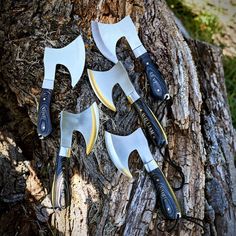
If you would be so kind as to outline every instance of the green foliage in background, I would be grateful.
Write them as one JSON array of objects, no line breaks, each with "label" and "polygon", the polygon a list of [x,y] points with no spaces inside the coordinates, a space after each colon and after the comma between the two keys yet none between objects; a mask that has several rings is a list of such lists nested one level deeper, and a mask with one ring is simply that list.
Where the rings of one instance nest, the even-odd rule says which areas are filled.
[{"label": "green foliage in background", "polygon": [[233,122],[234,127],[236,127],[236,57],[234,58],[224,57],[223,62],[224,66],[224,70],[226,82],[227,91],[228,95],[228,99],[231,112],[232,116]]},{"label": "green foliage in background", "polygon": [[[210,43],[214,43],[213,39],[213,35],[221,30],[220,24],[217,16],[213,15],[208,12],[202,11],[197,13],[188,6],[183,5],[183,1],[177,0],[167,0],[167,3],[173,11],[177,17],[181,20],[191,37]],[[236,58],[223,57],[223,63],[225,75],[226,85],[228,95],[228,99],[233,121],[234,128],[236,125]],[[225,46],[221,44],[222,48]]]},{"label": "green foliage in background", "polygon": [[215,33],[219,32],[220,28],[219,23],[217,17],[206,12],[202,12],[202,13],[195,17],[193,18],[196,30],[194,33],[194,37],[211,43],[213,42],[213,38],[212,38]]},{"label": "green foliage in background", "polygon": [[167,2],[170,7],[174,12],[177,17],[182,21],[187,30],[191,36],[191,37],[204,41],[211,43],[213,43],[213,35],[218,32],[219,32],[221,28],[218,20],[217,16],[216,16],[204,11],[197,13],[192,10],[188,7],[184,5],[183,5],[182,1],[176,0],[167,0]]}]

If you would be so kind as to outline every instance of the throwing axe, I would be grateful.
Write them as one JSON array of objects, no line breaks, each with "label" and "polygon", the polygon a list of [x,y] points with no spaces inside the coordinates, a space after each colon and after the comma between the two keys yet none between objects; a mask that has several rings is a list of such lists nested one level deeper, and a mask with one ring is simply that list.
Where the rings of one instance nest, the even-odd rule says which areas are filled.
[{"label": "throwing axe", "polygon": [[146,74],[151,88],[151,91],[154,97],[160,100],[169,99],[169,95],[167,87],[165,82],[158,68],[152,61],[147,51],[144,47],[138,36],[135,26],[130,16],[126,16],[126,17],[117,23],[113,24],[106,24],[93,21],[91,25],[93,37],[98,48],[105,57],[115,63],[119,62],[116,55],[116,46],[117,42],[120,38],[125,37],[129,44],[136,58],[139,58],[142,64],[144,65]]},{"label": "throwing axe", "polygon": [[50,106],[53,88],[54,88],[54,81],[55,77],[56,65],[59,64],[64,65],[70,72],[72,88],[76,85],[79,80],[84,68],[85,60],[85,49],[82,37],[78,36],[75,40],[66,46],[62,48],[50,48],[46,47],[44,54],[44,77],[41,94],[38,112],[38,116],[37,129],[38,134],[41,139],[48,136],[52,132],[52,128],[50,114]]},{"label": "throwing axe", "polygon": [[179,204],[175,195],[171,187],[163,173],[154,159],[151,153],[149,148],[148,143],[141,128],[139,128],[131,134],[127,136],[120,136],[112,134],[106,131],[105,134],[105,139],[106,147],[108,151],[110,157],[117,168],[117,169],[130,178],[132,178],[128,165],[128,160],[129,156],[132,151],[137,150],[140,157],[141,158],[145,168],[153,181],[157,192],[157,198],[160,202],[160,207],[163,214],[168,220],[178,220],[181,216],[181,212]]},{"label": "throwing axe", "polygon": [[59,153],[56,160],[56,167],[53,184],[52,191],[52,204],[54,208],[62,209],[69,205],[70,198],[70,194],[68,180],[68,169],[69,159],[71,155],[71,151],[72,137],[73,131],[79,131],[83,135],[86,145],[86,154],[88,155],[91,151],[95,143],[97,137],[99,126],[99,114],[97,105],[98,104],[94,103],[88,108],[79,114],[75,114],[64,111],[61,112],[60,125],[61,136],[60,147]]},{"label": "throwing axe", "polygon": [[154,141],[159,148],[167,144],[167,138],[165,133],[161,125],[151,110],[144,101],[138,94],[132,84],[130,80],[127,72],[122,63],[120,61],[108,71],[96,71],[88,70],[88,74],[91,85],[95,93],[99,99],[105,106],[114,111],[116,111],[115,105],[114,105],[112,97],[112,93],[113,87],[118,83],[122,89],[127,97],[128,101],[132,104],[137,111],[140,118],[142,122],[144,127],[148,132],[153,141]]}]

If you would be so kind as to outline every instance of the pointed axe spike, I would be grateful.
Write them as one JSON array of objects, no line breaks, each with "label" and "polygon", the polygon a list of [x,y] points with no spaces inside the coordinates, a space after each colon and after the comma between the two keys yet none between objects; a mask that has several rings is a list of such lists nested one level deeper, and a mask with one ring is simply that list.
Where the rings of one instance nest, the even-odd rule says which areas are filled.
[{"label": "pointed axe spike", "polygon": [[78,114],[75,114],[64,111],[61,112],[61,121],[60,125],[61,129],[61,151],[60,155],[63,156],[63,152],[65,154],[71,148],[72,138],[73,131],[78,131],[83,135],[86,145],[86,154],[90,153],[94,145],[97,138],[99,125],[99,115],[97,105],[98,104],[94,103],[91,106],[82,112]]},{"label": "pointed axe spike", "polygon": [[83,40],[81,36],[78,36],[76,39],[66,46],[62,48],[50,48],[46,47],[45,49],[44,58],[44,75],[43,88],[52,89],[53,89],[54,85],[55,73],[57,63],[58,64],[64,65],[68,70],[70,74],[72,87],[74,87],[79,80],[82,74],[84,68],[85,60],[85,48]]}]

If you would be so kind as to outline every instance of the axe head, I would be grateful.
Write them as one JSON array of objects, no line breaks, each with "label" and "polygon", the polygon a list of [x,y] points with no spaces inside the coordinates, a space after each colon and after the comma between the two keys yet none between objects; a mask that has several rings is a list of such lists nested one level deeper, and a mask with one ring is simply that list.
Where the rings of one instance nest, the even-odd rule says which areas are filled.
[{"label": "axe head", "polygon": [[108,151],[110,157],[117,168],[118,169],[124,174],[130,178],[132,178],[128,165],[128,160],[129,156],[132,151],[137,150],[144,164],[146,164],[153,160],[153,158],[149,148],[148,143],[141,128],[138,128],[138,129],[129,135],[127,136],[120,136],[109,133],[110,132],[105,131],[105,139],[106,147]]},{"label": "axe head", "polygon": [[82,74],[84,68],[85,60],[85,48],[83,40],[81,36],[78,36],[76,39],[66,46],[62,48],[50,48],[46,47],[45,49],[44,56],[44,77],[43,86],[41,87],[48,89],[53,89],[55,76],[56,66],[58,64],[64,65],[69,71],[70,72],[71,80],[72,87],[74,87],[79,80]]},{"label": "axe head", "polygon": [[[127,16],[117,23],[113,24],[106,24],[93,21],[92,22],[91,24],[92,32],[93,37],[98,48],[105,57],[115,63],[119,62],[118,61],[116,54],[116,46],[117,42],[120,38],[125,37],[134,52],[138,50],[141,54],[145,53],[146,51],[143,47],[141,42],[139,38],[138,37],[136,29],[134,25],[130,16]],[[142,52],[138,49],[142,49]]]},{"label": "axe head", "polygon": [[114,105],[112,97],[112,93],[113,87],[117,84],[119,84],[126,95],[127,97],[133,94],[137,94],[129,78],[128,74],[126,70],[121,62],[119,62],[109,70],[107,71],[93,71],[88,69],[88,74],[90,82],[91,85],[95,93],[99,99],[105,106],[114,111],[116,111],[115,105]]},{"label": "axe head", "polygon": [[[83,136],[85,140],[86,144],[86,154],[90,153],[93,147],[97,137],[99,126],[99,115],[98,108],[96,103],[93,103],[91,106],[82,112],[78,114],[75,114],[64,111],[61,112],[60,126],[61,132],[61,141],[60,145],[61,147],[61,151],[66,150],[70,150],[72,142],[72,137],[73,131],[79,131]],[[66,153],[60,153],[61,156],[70,156]]]}]

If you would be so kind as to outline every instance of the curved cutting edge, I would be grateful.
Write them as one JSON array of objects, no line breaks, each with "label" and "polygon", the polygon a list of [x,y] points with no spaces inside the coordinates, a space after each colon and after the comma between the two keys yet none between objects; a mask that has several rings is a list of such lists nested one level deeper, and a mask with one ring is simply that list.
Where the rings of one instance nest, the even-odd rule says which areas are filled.
[{"label": "curved cutting edge", "polygon": [[106,72],[93,71],[89,69],[87,71],[90,83],[96,95],[103,104],[110,109],[115,112],[116,110],[116,108],[113,102],[112,95],[112,89],[114,85],[112,83],[109,87],[109,81],[111,80],[106,80],[105,77],[104,78]]},{"label": "curved cutting edge", "polygon": [[76,53],[73,58],[71,58],[71,62],[73,63],[67,63],[70,65],[70,69],[68,68],[70,72],[72,80],[72,87],[74,87],[76,85],[80,78],[83,72],[85,64],[85,46],[83,41],[82,36],[78,36],[69,46],[69,49],[71,53],[72,54],[68,56],[70,57],[72,57],[73,53],[73,51],[76,51]]},{"label": "curved cutting edge", "polygon": [[94,103],[91,106],[82,112],[78,114],[75,114],[64,111],[61,112],[61,121],[60,125],[61,131],[61,149],[66,149],[71,148],[73,131],[78,131],[83,135],[86,145],[86,154],[90,153],[96,141],[98,133],[99,125],[99,115],[97,105],[98,104]]},{"label": "curved cutting edge", "polygon": [[[121,136],[114,135],[106,131],[105,132],[105,142],[108,153],[114,164],[117,168],[119,170],[125,175],[130,178],[132,179],[132,175],[129,169],[128,164],[129,153],[123,153],[125,154],[121,156],[120,153],[117,152],[116,139],[114,143],[114,139],[121,137]],[[118,150],[125,149],[125,147],[121,145]]]},{"label": "curved cutting edge", "polygon": [[[111,36],[107,30],[106,29],[104,33],[103,31],[103,36],[101,36],[99,28],[109,27],[108,28],[112,25],[100,23],[98,22],[92,21],[91,24],[92,34],[95,41],[96,45],[102,54],[108,59],[115,63],[119,61],[118,60],[116,54],[116,44],[118,40],[118,39],[122,37],[122,35],[117,37],[113,39],[108,41],[108,47],[104,44],[103,37],[107,38]],[[113,25],[115,24],[111,24]],[[104,34],[105,33],[105,36]]]},{"label": "curved cutting edge", "polygon": [[92,127],[89,141],[87,145],[86,146],[86,154],[88,155],[91,151],[96,141],[98,133],[99,127],[99,113],[98,108],[96,102],[94,102],[91,107],[92,123]]}]

